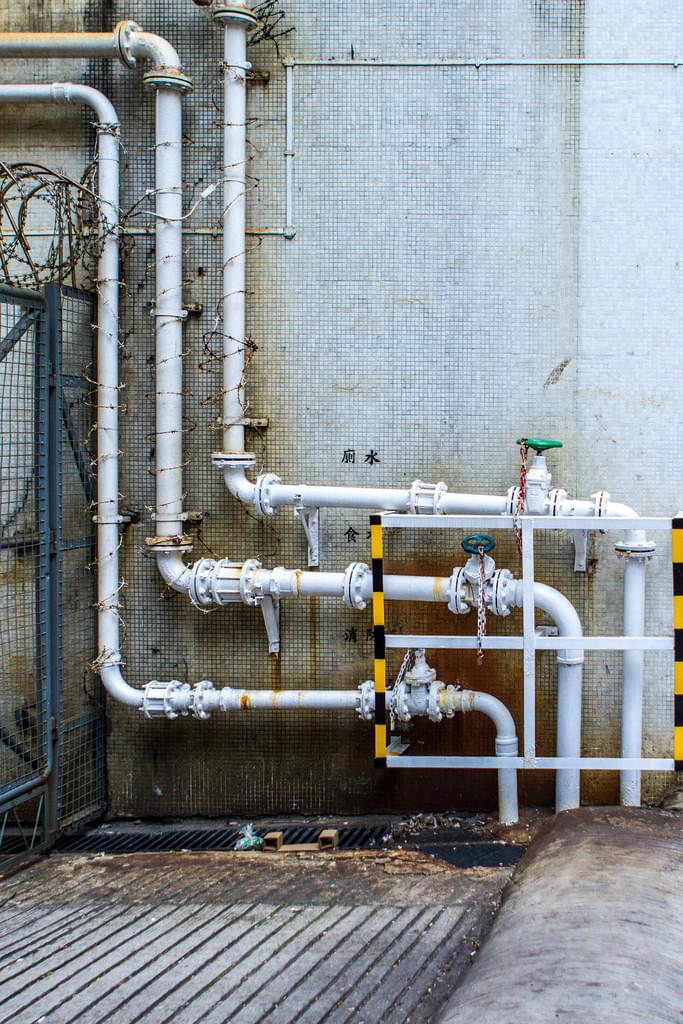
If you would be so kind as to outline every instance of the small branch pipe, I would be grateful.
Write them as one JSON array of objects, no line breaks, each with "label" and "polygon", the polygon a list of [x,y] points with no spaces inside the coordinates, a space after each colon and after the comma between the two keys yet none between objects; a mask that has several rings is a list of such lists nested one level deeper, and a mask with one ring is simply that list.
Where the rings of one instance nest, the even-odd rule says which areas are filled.
[{"label": "small branch pipe", "polygon": [[[582,651],[560,650],[557,656],[558,674],[557,721],[557,757],[581,757],[582,680],[584,656]],[[547,614],[556,625],[560,636],[582,637],[583,632],[580,620],[571,602],[560,592],[544,584],[534,583],[534,606]],[[580,807],[580,771],[576,769],[559,769],[556,774],[556,811]],[[523,583],[517,580],[513,601],[520,608],[523,604]]]}]

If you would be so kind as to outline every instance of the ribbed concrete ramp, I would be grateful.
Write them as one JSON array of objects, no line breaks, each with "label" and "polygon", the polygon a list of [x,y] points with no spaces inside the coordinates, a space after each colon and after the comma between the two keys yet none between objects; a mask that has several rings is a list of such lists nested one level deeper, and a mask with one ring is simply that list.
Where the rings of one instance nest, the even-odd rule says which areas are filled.
[{"label": "ribbed concrete ramp", "polygon": [[71,855],[50,858],[0,883],[0,1024],[297,1024],[380,1024],[427,1024],[455,986],[458,976],[487,930],[510,868],[462,870],[418,852],[378,850],[328,854],[208,853],[83,857]]},{"label": "ribbed concrete ramp", "polygon": [[652,810],[630,809],[590,809],[561,813],[541,833],[522,862],[506,893],[499,915],[471,970],[437,1019],[440,1024],[548,1024],[555,1021],[582,1024],[680,1024],[683,1019],[683,816]]}]

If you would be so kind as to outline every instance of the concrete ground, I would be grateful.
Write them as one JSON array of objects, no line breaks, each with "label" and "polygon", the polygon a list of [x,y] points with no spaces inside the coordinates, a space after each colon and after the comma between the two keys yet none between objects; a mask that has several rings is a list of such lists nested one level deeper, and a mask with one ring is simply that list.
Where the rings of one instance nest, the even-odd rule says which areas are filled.
[{"label": "concrete ground", "polygon": [[548,1024],[679,1024],[683,1019],[683,816],[645,808],[586,808],[559,814],[540,832],[516,871],[492,930],[472,967],[438,1019],[441,1024]]},{"label": "concrete ground", "polygon": [[241,1024],[267,1020],[279,1024],[354,1021],[426,1024],[451,993],[487,931],[512,867],[462,869],[423,852],[397,850],[310,854],[218,853],[136,854],[121,856],[54,855],[0,882],[0,1024],[132,1024],[136,1022],[187,1024]]}]

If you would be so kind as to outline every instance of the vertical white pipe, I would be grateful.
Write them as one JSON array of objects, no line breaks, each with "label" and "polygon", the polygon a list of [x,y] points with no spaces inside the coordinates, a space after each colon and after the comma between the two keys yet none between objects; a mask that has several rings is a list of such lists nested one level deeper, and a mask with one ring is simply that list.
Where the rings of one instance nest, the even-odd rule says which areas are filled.
[{"label": "vertical white pipe", "polygon": [[[640,650],[624,650],[623,655],[623,687],[621,757],[642,757],[642,715],[644,671],[644,652]],[[623,632],[625,636],[643,636],[645,629],[645,594],[646,560],[641,557],[630,557],[626,555],[624,575],[624,617]],[[623,770],[620,774],[620,792],[621,804],[627,806],[639,806],[641,801],[641,773],[637,770]]]},{"label": "vertical white pipe", "polygon": [[182,300],[182,96],[178,90],[158,88],[156,92],[155,188],[156,198],[156,307],[154,313],[156,321],[156,500],[157,532],[160,537],[182,534],[182,510],[183,500],[182,477],[183,446],[182,409],[182,356],[183,346],[182,323],[184,316]]},{"label": "vertical white pipe", "polygon": [[496,755],[501,757],[501,766],[498,770],[498,791],[499,817],[502,824],[513,824],[519,820],[518,801],[517,770],[513,767],[504,766],[504,757],[516,757],[518,752],[518,742],[514,720],[508,708],[497,698],[490,694],[476,691],[462,691],[463,706],[469,699],[472,710],[486,714],[496,725]]},{"label": "vertical white pipe", "polygon": [[[580,757],[581,747],[583,651],[559,650],[558,655],[557,739],[557,757]],[[534,600],[537,608],[546,612],[558,627],[559,635],[581,637],[583,633],[581,622],[571,602],[560,592],[544,584],[534,583]],[[580,771],[576,769],[561,769],[556,772],[556,811],[560,811],[580,807]],[[520,603],[522,587],[518,587],[516,603]]]},{"label": "vertical white pipe", "polygon": [[246,318],[246,117],[246,60],[248,23],[230,19],[224,24],[224,65],[223,236],[223,448],[229,452],[243,452],[245,448],[243,377],[245,368]]}]

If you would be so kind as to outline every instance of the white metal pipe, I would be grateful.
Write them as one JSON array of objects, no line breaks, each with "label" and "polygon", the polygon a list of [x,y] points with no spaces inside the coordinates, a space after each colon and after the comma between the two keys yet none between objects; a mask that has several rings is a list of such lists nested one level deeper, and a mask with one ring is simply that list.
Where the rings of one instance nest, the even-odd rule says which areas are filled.
[{"label": "white metal pipe", "polygon": [[224,137],[223,164],[223,295],[222,300],[223,334],[223,448],[229,452],[243,452],[245,447],[245,425],[244,376],[246,357],[246,128],[247,118],[246,105],[247,37],[250,23],[240,20],[227,20],[224,26]]},{"label": "white metal pipe", "polygon": [[173,589],[186,595],[189,590],[191,573],[184,561],[181,551],[158,551],[156,555],[157,566],[164,581]]},{"label": "white metal pipe", "polygon": [[[475,711],[485,714],[492,720],[496,728],[496,755],[501,758],[518,756],[518,744],[515,723],[509,710],[502,701],[488,693],[468,690],[455,692],[453,707],[464,712]],[[503,766],[498,769],[498,790],[499,816],[502,824],[513,824],[519,820],[518,801],[517,768]]]},{"label": "white metal pipe", "polygon": [[[582,683],[584,655],[582,651],[560,650],[557,658],[558,670],[557,725],[557,757],[580,757],[581,747]],[[584,634],[579,617],[570,601],[558,591],[544,584],[535,582],[533,588],[535,607],[545,612],[556,624],[560,636],[580,637]],[[556,811],[580,807],[580,771],[572,769],[559,769],[556,774]],[[515,602],[519,607],[523,605],[522,584],[520,580],[516,585]]]},{"label": "white metal pipe", "polygon": [[[274,483],[268,484],[268,500],[273,509],[285,506],[298,506],[310,508],[351,508],[383,511],[410,512],[411,489],[372,488],[299,484]],[[444,491],[439,498],[439,514],[497,515],[511,511],[509,495],[470,494]],[[247,503],[255,503],[257,487],[246,476],[244,466],[229,466],[224,469],[225,484],[230,493]],[[568,498],[558,503],[557,515],[575,517],[595,517],[595,501]],[[618,503],[606,502],[604,515],[619,518],[638,518],[638,514],[628,506]],[[645,537],[638,531],[629,531],[629,536],[640,541]],[[544,514],[551,514],[550,500],[546,500]]]},{"label": "white metal pipe", "polygon": [[182,477],[183,449],[182,410],[183,345],[182,322],[185,314],[182,305],[182,96],[176,89],[158,89],[156,93],[156,136],[155,143],[156,165],[155,191],[156,203],[156,307],[154,311],[156,331],[156,523],[158,536],[174,536],[182,533],[183,492]]},{"label": "white metal pipe", "polygon": [[[623,679],[621,757],[640,757],[642,750],[642,716],[644,673],[644,652],[640,650],[623,650]],[[645,631],[645,585],[646,561],[642,557],[626,555],[624,577],[623,632],[625,636],[643,636]],[[620,774],[620,793],[622,806],[639,806],[641,797],[641,772],[636,770],[623,770]]]},{"label": "white metal pipe", "polygon": [[119,601],[119,487],[118,474],[119,452],[118,424],[119,390],[118,361],[119,289],[119,120],[115,109],[106,96],[91,87],[69,83],[56,83],[41,85],[0,85],[0,103],[36,102],[86,104],[95,113],[98,150],[98,190],[102,220],[102,244],[97,271],[98,310],[97,315],[97,505],[96,512],[97,536],[98,666],[103,684],[116,699],[133,706],[142,705],[142,692],[131,687],[122,676],[120,668]]},{"label": "white metal pipe", "polygon": [[207,711],[213,703],[215,710],[219,709],[227,712],[253,710],[288,710],[293,711],[305,709],[332,710],[358,710],[360,697],[358,690],[343,691],[327,690],[248,690],[226,687],[208,696]]},{"label": "white metal pipe", "polygon": [[12,32],[0,33],[0,58],[38,58],[42,59],[55,57],[74,58],[122,58],[119,50],[116,31],[111,32],[97,33],[34,32],[30,33]]}]

